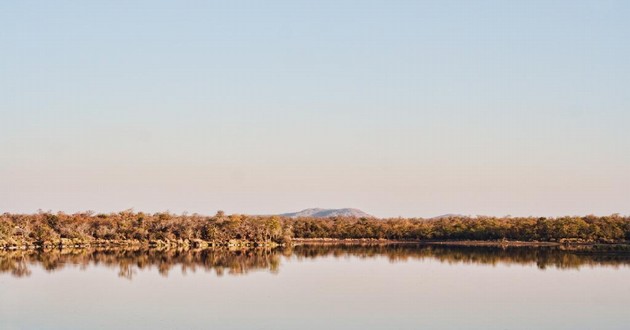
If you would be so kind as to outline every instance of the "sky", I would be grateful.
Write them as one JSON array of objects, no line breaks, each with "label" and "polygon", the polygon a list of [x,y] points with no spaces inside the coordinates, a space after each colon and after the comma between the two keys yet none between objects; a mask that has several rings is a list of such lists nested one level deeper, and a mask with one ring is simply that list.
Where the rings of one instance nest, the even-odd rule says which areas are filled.
[{"label": "sky", "polygon": [[22,1],[0,2],[0,212],[83,211],[110,212],[133,208],[137,211],[158,212],[273,214],[313,207],[333,208],[354,207],[379,217],[429,217],[441,214],[539,216],[630,214],[630,1],[591,1],[237,1]]}]

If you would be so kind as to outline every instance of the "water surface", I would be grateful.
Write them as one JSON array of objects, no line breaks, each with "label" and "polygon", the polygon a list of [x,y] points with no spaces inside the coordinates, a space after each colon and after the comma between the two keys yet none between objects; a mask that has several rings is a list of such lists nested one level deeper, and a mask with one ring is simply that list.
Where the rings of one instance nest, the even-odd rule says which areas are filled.
[{"label": "water surface", "polygon": [[0,329],[323,329],[627,329],[630,322],[630,256],[627,252],[543,247],[455,247],[403,244],[399,245],[345,246],[298,246],[291,249],[213,250],[188,251],[182,250],[69,250],[0,252]]}]

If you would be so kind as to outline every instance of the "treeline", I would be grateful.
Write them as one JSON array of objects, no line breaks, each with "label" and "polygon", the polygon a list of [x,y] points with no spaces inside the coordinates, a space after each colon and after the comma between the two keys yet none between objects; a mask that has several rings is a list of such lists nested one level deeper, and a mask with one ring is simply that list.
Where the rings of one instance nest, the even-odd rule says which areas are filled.
[{"label": "treeline", "polygon": [[101,214],[94,214],[90,212],[72,214],[43,212],[35,214],[0,214],[0,246],[9,247],[29,246],[34,247],[98,245],[122,245],[183,246],[200,247],[230,245],[239,246],[253,246],[282,244],[291,240],[290,226],[277,216],[270,217],[233,215],[226,215],[220,211],[213,217],[197,215],[177,215],[166,212],[150,214],[141,212],[124,211],[119,213]]},{"label": "treeline", "polygon": [[119,213],[97,214],[89,212],[72,214],[41,212],[34,214],[0,214],[0,247],[6,248],[28,246],[42,247],[51,246],[104,245],[170,245],[199,247],[225,245],[248,246],[283,244],[297,238],[409,240],[449,240],[579,242],[594,242],[609,243],[630,241],[630,218],[617,215],[599,217],[595,216],[548,218],[525,217],[521,218],[469,217],[452,217],[437,219],[403,219],[343,218],[304,218],[292,219],[270,216],[227,215],[220,211],[215,216],[187,215],[177,215],[166,212],[150,214],[140,212],[124,211]]},{"label": "treeline", "polygon": [[569,241],[578,242],[599,242],[606,243],[626,241],[630,240],[630,217],[624,217],[616,215],[599,217],[595,216],[550,218],[538,217],[503,218],[489,217],[481,217],[473,218],[457,216],[437,219],[386,219],[382,220],[374,219],[316,219],[302,218],[290,221],[295,237],[304,238],[319,238],[358,239],[365,238],[399,240],[469,240],[492,241],[503,240],[520,241],[559,242]]}]

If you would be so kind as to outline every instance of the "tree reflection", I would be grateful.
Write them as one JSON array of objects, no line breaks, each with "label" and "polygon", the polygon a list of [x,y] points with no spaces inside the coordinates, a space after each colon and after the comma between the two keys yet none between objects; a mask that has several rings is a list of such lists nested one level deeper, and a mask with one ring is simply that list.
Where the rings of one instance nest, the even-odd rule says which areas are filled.
[{"label": "tree reflection", "polygon": [[77,267],[84,270],[90,267],[98,266],[118,269],[118,276],[131,280],[140,270],[156,270],[165,277],[173,268],[178,267],[184,275],[199,270],[214,272],[217,276],[246,274],[253,271],[278,272],[282,259],[292,259],[301,260],[327,257],[340,258],[353,257],[361,259],[378,258],[386,258],[391,262],[406,262],[410,260],[436,260],[443,263],[488,265],[507,264],[534,265],[543,270],[550,267],[561,269],[578,269],[582,267],[617,267],[630,265],[630,250],[623,246],[556,246],[550,247],[502,246],[462,246],[411,244],[326,244],[313,244],[274,249],[258,248],[234,250],[230,249],[123,249],[109,248],[0,251],[0,273],[8,273],[17,277],[25,277],[31,275],[30,268],[36,266],[50,272],[69,267]]}]

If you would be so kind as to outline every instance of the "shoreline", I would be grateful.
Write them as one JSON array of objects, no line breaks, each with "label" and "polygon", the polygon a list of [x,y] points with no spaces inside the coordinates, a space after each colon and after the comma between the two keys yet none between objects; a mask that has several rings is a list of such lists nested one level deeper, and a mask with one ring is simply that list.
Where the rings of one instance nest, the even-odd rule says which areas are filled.
[{"label": "shoreline", "polygon": [[154,250],[171,249],[209,249],[217,248],[240,249],[273,248],[302,245],[382,245],[405,244],[449,246],[476,247],[571,247],[618,246],[630,247],[630,242],[626,241],[614,242],[577,242],[567,241],[563,242],[543,241],[492,241],[470,240],[400,240],[367,238],[359,239],[308,238],[293,238],[290,243],[239,241],[235,240],[228,242],[215,242],[178,240],[174,241],[152,241],[148,242],[132,240],[126,241],[117,240],[113,241],[100,240],[95,242],[64,242],[35,245],[16,245],[0,246],[0,251],[31,250],[72,249],[109,248]]},{"label": "shoreline", "polygon": [[468,240],[454,241],[456,240],[399,240],[377,239],[340,239],[318,238],[303,239],[293,239],[292,244],[296,245],[305,244],[320,244],[324,245],[329,244],[333,245],[336,244],[410,244],[431,245],[454,246],[480,246],[503,247],[536,247],[581,246],[630,246],[630,242],[563,242],[541,241],[490,241]]},{"label": "shoreline", "polygon": [[226,242],[218,242],[198,240],[153,240],[149,241],[131,240],[115,240],[75,241],[62,239],[60,242],[47,242],[40,244],[18,244],[0,245],[0,251],[23,250],[39,250],[62,249],[79,249],[102,248],[143,249],[147,250],[154,249],[169,249],[173,248],[194,249],[223,248],[273,248],[283,246],[283,244],[271,241],[263,242],[256,242],[240,240],[230,240]]}]

